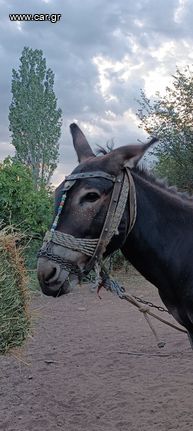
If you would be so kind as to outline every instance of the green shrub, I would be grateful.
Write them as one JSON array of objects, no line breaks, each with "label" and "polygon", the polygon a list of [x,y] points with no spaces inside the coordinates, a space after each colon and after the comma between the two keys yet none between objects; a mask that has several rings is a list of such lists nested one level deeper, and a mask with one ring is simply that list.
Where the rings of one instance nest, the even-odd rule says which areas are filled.
[{"label": "green shrub", "polygon": [[30,169],[21,163],[10,158],[6,158],[0,165],[0,213],[1,221],[5,226],[10,224],[16,226],[21,231],[25,231],[26,234],[41,238],[47,229],[51,219],[53,211],[53,204],[52,191],[42,185],[38,190],[34,184],[32,174]]},{"label": "green shrub", "polygon": [[51,222],[53,211],[53,195],[52,190],[47,187],[42,186],[37,189],[34,183],[31,170],[20,162],[9,157],[0,164],[0,221],[3,226],[11,225],[20,231],[25,233],[25,239],[22,244],[25,242],[25,254],[26,264],[28,268],[33,269],[36,267],[36,260],[37,252],[41,245],[44,234]]}]

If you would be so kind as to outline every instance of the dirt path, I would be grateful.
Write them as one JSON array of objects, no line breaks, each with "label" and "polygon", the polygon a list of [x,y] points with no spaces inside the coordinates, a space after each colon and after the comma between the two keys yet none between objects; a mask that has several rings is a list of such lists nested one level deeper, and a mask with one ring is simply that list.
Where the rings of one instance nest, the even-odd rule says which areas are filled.
[{"label": "dirt path", "polygon": [[[0,357],[0,431],[55,431],[59,430],[72,431],[165,431],[173,430],[188,431],[193,430],[193,355],[186,336],[156,322],[153,322],[161,338],[167,342],[166,347],[160,350],[156,345],[154,338],[141,314],[125,302],[105,292],[101,301],[84,286],[65,297],[55,299],[38,296],[33,300],[33,308],[37,316],[34,326],[34,337],[28,342],[22,357],[29,365],[22,363],[11,357]],[[129,281],[130,289],[159,303],[156,290],[138,276],[134,276]]]}]

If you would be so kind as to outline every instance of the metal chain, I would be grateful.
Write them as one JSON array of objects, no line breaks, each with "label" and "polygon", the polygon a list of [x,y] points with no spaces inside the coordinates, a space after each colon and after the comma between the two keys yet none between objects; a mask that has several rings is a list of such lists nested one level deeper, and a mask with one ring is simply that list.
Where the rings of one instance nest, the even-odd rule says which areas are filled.
[{"label": "metal chain", "polygon": [[[133,295],[132,295],[137,301],[138,302],[148,306],[148,307],[157,309],[157,310],[161,312],[165,312],[169,314],[169,311],[165,308],[161,306],[158,306],[149,301],[143,299],[137,296]],[[108,278],[108,282],[110,283],[107,283],[107,278],[105,281],[105,286],[106,290],[112,290],[117,291],[118,283],[111,279],[113,278]],[[84,283],[88,283],[89,282],[93,284],[95,284],[96,280],[95,279],[95,275],[94,273],[90,273],[90,274],[84,277],[83,278],[82,282]],[[122,287],[124,286],[119,286],[121,294],[126,290]],[[116,284],[116,289],[111,288]],[[105,269],[108,273],[110,272],[106,270],[106,267]]]},{"label": "metal chain", "polygon": [[57,263],[64,269],[67,271],[70,271],[80,276],[81,274],[81,272],[79,268],[74,264],[60,257],[59,256],[49,252],[46,250],[42,250],[42,249],[38,252],[37,256],[38,258],[41,257],[45,257]]},{"label": "metal chain", "polygon": [[140,303],[147,305],[149,307],[154,308],[162,312],[166,312],[169,313],[169,311],[163,307],[162,306],[158,306],[149,301],[147,301],[139,297],[133,295],[134,298]]}]

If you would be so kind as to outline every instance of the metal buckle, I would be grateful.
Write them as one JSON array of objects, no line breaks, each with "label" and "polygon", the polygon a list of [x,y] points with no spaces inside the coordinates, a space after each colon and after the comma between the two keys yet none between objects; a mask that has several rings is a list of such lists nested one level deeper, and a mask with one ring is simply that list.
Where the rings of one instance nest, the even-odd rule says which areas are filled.
[{"label": "metal buckle", "polygon": [[[77,180],[67,180],[69,179],[65,180],[63,189],[62,190],[63,193],[67,192],[74,184],[76,181]],[[66,178],[68,178],[67,176]]]}]

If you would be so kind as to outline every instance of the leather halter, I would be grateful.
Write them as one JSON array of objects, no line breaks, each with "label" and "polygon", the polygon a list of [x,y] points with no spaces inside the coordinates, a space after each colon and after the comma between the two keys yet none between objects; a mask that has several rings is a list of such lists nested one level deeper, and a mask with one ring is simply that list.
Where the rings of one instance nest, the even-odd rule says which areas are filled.
[{"label": "leather halter", "polygon": [[[116,177],[105,172],[101,171],[89,172],[73,174],[66,177],[64,184],[61,202],[58,208],[58,212],[49,233],[48,231],[45,236],[43,246],[39,252],[37,257],[46,257],[57,262],[66,269],[76,273],[79,272],[74,264],[52,253],[52,244],[59,244],[65,247],[83,252],[91,257],[84,269],[84,274],[88,274],[98,260],[100,261],[109,243],[114,235],[117,234],[119,225],[121,221],[129,195],[129,212],[130,220],[127,235],[130,233],[135,223],[136,217],[136,194],[134,182],[131,174],[128,168],[124,168],[124,170]],[[98,239],[79,239],[56,230],[58,222],[65,200],[67,193],[77,180],[87,178],[104,178],[114,183],[113,189],[110,202],[100,236]],[[92,255],[87,252],[86,245],[85,248],[85,253],[81,247],[81,242],[84,243],[88,242],[90,244],[90,248]],[[67,239],[73,241],[74,239],[76,248],[66,244]]]}]

